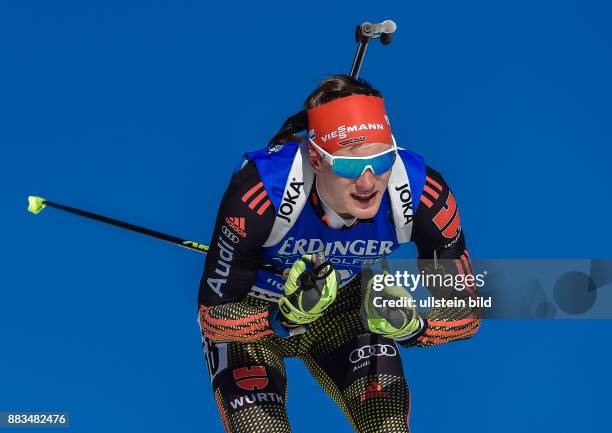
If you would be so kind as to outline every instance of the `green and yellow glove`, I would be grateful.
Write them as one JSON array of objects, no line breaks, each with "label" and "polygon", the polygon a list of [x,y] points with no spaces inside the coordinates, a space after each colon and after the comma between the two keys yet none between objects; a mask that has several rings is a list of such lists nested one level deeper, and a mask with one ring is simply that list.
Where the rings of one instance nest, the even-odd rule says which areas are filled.
[{"label": "green and yellow glove", "polygon": [[304,255],[301,259],[296,261],[288,271],[284,288],[284,296],[280,298],[278,305],[281,312],[290,322],[297,324],[305,324],[313,322],[320,317],[323,313],[334,301],[337,295],[338,283],[337,275],[332,264],[326,260],[323,252],[313,255]]},{"label": "green and yellow glove", "polygon": [[400,286],[388,285],[384,285],[381,291],[374,290],[374,278],[370,278],[363,292],[361,310],[361,317],[363,325],[372,332],[379,334],[392,339],[404,339],[412,337],[422,330],[424,322],[418,313],[412,297],[408,290]]}]

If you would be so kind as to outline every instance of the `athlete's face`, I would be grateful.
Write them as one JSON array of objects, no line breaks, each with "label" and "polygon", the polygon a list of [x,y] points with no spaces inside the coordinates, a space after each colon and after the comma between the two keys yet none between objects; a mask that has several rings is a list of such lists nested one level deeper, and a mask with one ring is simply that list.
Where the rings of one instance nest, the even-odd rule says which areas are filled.
[{"label": "athlete's face", "polygon": [[[313,168],[317,176],[317,185],[319,194],[328,205],[341,216],[352,216],[359,219],[373,218],[377,213],[391,174],[391,170],[380,174],[375,174],[368,168],[358,179],[351,179],[337,176],[333,171],[329,163],[320,158],[312,162]],[[391,148],[390,144],[372,143],[339,150],[332,155],[337,156],[368,157],[385,151]]]}]

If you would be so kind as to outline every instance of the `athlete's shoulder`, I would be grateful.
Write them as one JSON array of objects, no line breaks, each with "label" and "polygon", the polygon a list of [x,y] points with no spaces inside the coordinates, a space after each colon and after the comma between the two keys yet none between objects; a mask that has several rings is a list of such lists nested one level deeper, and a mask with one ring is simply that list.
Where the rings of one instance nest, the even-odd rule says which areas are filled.
[{"label": "athlete's shoulder", "polygon": [[412,240],[417,243],[435,244],[437,246],[443,246],[451,243],[458,238],[461,231],[460,219],[455,198],[448,184],[442,175],[427,164],[426,169],[425,182],[418,207],[415,216]]},{"label": "athlete's shoulder", "polygon": [[430,165],[425,165],[425,185],[421,202],[427,205],[431,202],[435,202],[439,196],[447,194],[450,190],[448,185],[442,174],[434,169]]},{"label": "athlete's shoulder", "polygon": [[224,204],[231,204],[232,208],[247,212],[250,211],[259,216],[269,215],[274,216],[274,206],[269,196],[261,176],[256,165],[253,161],[246,161],[239,169],[235,171],[232,177],[223,199]]},{"label": "athlete's shoulder", "polygon": [[301,141],[292,142],[279,143],[245,153],[245,158],[250,161],[254,161],[259,168],[262,163],[271,162],[277,165],[283,163],[283,159],[286,163],[292,161],[301,144]]},{"label": "athlete's shoulder", "polygon": [[445,177],[438,171],[433,168],[429,165],[425,165],[425,185],[422,198],[427,205],[429,205],[428,199],[431,202],[435,202],[441,196],[446,196],[450,193],[451,189]]},{"label": "athlete's shoulder", "polygon": [[302,142],[290,142],[279,144],[255,151],[246,153],[245,157],[254,163],[258,171],[262,181],[274,208],[278,211],[282,210],[283,201],[288,180],[293,179],[290,183],[289,187],[291,188],[293,183],[303,185],[311,176],[311,170],[307,170],[308,164],[304,163],[305,159],[305,147],[302,146]]}]

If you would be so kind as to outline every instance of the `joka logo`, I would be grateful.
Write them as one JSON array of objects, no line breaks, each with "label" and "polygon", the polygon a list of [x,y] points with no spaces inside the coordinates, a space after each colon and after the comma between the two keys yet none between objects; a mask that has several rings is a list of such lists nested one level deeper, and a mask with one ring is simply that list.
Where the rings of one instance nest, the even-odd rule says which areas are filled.
[{"label": "joka logo", "polygon": [[292,180],[289,185],[286,191],[279,209],[278,217],[283,219],[287,221],[287,223],[291,223],[293,215],[294,207],[297,203],[297,200],[302,192],[304,182],[297,182],[296,178],[292,178]]},{"label": "joka logo", "polygon": [[244,390],[254,391],[255,390],[262,390],[267,386],[269,381],[264,366],[254,366],[250,367],[244,367],[233,370],[233,375],[237,386]]},{"label": "joka logo", "polygon": [[403,185],[395,188],[396,192],[400,192],[399,193],[400,200],[402,204],[402,212],[405,219],[404,225],[410,224],[413,220],[413,215],[410,215],[409,212],[413,207],[412,202],[412,194],[410,190],[409,185],[407,183]]},{"label": "joka logo", "polygon": [[247,237],[246,228],[246,219],[243,217],[226,217],[225,222],[229,225],[232,230],[243,238]]},{"label": "joka logo", "polygon": [[360,400],[363,401],[370,398],[377,398],[388,397],[389,392],[384,390],[382,386],[374,379],[364,390],[360,396]]}]

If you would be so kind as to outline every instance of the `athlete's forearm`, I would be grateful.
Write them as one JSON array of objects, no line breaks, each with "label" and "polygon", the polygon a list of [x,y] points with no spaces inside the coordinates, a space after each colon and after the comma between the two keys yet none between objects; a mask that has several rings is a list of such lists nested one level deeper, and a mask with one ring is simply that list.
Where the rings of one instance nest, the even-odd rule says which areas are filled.
[{"label": "athlete's forearm", "polygon": [[238,172],[234,174],[220,204],[200,284],[198,300],[199,305],[220,305],[241,300],[250,292],[255,282],[259,267],[261,248],[270,234],[274,220],[274,208],[269,199],[254,163],[248,163]]},{"label": "athlete's forearm", "polygon": [[[419,335],[401,344],[411,346],[430,346],[469,338],[476,333],[480,325],[480,310],[476,307],[470,307],[469,299],[476,296],[476,288],[474,284],[467,284],[466,275],[473,275],[472,266],[466,247],[464,234],[461,225],[457,203],[450,189],[441,175],[428,166],[425,187],[416,213],[412,239],[416,244],[419,255],[419,269],[427,275],[431,274],[445,278],[451,275],[456,283],[454,287],[449,288],[446,284],[435,283],[426,287],[436,300],[461,300],[465,305],[434,307],[424,317],[426,324]],[[458,280],[463,280],[460,288]]]},{"label": "athlete's forearm", "polygon": [[[433,307],[425,316],[426,326],[424,332],[412,341],[410,345],[425,347],[454,341],[467,339],[473,336],[479,329],[481,312],[479,307],[470,305],[470,299],[477,296],[475,284],[466,284],[459,288],[454,288],[442,297],[446,299],[461,302],[454,306]],[[442,257],[437,263],[431,260],[420,260],[424,271],[428,273],[436,272],[430,268],[432,264],[439,266],[443,275],[450,275],[454,277],[462,275],[473,275],[472,267],[468,252],[464,247],[463,234],[457,243],[458,248],[444,249],[439,253]],[[428,287],[429,291],[440,297],[439,290],[433,287]]]},{"label": "athlete's forearm", "polygon": [[203,335],[214,342],[251,342],[268,338],[274,335],[269,323],[269,306],[267,302],[246,297],[242,300],[216,305],[208,305],[200,304],[199,309],[199,321]]},{"label": "athlete's forearm", "polygon": [[454,341],[467,339],[472,337],[478,330],[480,326],[480,321],[479,317],[475,315],[473,310],[469,308],[435,308],[429,311],[426,316],[427,326],[424,333],[417,338],[414,342],[414,346],[424,347],[442,344]]}]

